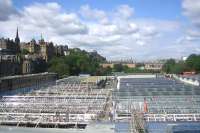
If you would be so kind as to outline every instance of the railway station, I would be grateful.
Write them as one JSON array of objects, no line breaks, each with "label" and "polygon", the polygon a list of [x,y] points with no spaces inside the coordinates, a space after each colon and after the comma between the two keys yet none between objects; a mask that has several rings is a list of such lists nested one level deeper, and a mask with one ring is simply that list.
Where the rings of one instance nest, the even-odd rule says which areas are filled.
[{"label": "railway station", "polygon": [[[28,91],[18,89],[15,95],[0,96],[0,124],[2,127],[7,126],[14,128],[23,128],[28,129],[35,128],[50,129],[48,128],[61,129],[65,129],[66,132],[69,131],[73,132],[75,129],[78,133],[81,130],[87,131],[95,127],[108,125],[106,131],[116,133],[139,133],[143,132],[152,133],[169,133],[183,129],[182,127],[189,124],[192,128],[184,130],[193,130],[200,131],[199,127],[200,125],[200,87],[189,84],[186,84],[174,78],[169,78],[162,75],[147,75],[137,75],[115,76],[72,76],[67,78],[56,80],[54,83],[46,84],[33,88]],[[98,132],[103,132],[100,128]]]}]

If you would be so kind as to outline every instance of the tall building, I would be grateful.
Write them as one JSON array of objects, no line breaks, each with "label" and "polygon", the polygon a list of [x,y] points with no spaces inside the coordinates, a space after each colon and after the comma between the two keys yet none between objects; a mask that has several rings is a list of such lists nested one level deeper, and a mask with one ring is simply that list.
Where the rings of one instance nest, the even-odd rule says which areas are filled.
[{"label": "tall building", "polygon": [[0,49],[8,52],[11,54],[15,54],[15,47],[14,49],[15,45],[14,41],[9,39],[8,37],[8,39],[2,38],[0,40]]},{"label": "tall building", "polygon": [[18,27],[17,29],[15,41],[12,40],[8,38],[9,39],[1,38],[0,41],[0,49],[2,50],[3,49],[9,52],[9,53],[16,54],[20,52],[20,40],[18,32]]},{"label": "tall building", "polygon": [[17,28],[15,40],[15,45],[14,49],[15,47],[15,52],[18,53],[20,52],[20,40],[18,30],[18,26]]},{"label": "tall building", "polygon": [[41,34],[41,40],[39,40],[40,52],[40,54],[45,61],[48,62],[55,54],[55,50],[54,46],[52,42],[45,42]]},{"label": "tall building", "polygon": [[21,70],[21,66],[19,57],[15,55],[0,55],[0,77],[7,76],[15,75],[20,74]]},{"label": "tall building", "polygon": [[17,29],[15,40],[15,44],[19,45],[20,44],[20,40],[18,32],[18,26]]},{"label": "tall building", "polygon": [[22,49],[26,49],[29,53],[32,53],[39,54],[40,50],[40,46],[36,43],[35,39],[32,39],[30,42],[26,43],[22,43],[21,46]]}]

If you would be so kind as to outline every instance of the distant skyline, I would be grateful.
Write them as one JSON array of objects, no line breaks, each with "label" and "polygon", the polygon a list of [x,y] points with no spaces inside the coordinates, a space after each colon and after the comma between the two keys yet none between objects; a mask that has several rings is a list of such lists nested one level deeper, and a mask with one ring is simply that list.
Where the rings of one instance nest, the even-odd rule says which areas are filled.
[{"label": "distant skyline", "polygon": [[5,37],[14,38],[15,36],[17,25],[19,28],[19,35],[22,42],[30,41],[32,38],[39,39],[42,33],[45,41],[51,41],[59,45],[69,45],[69,47],[77,47],[91,51],[96,50],[109,60],[132,58],[138,60],[149,60],[171,58],[180,58],[193,53],[200,54],[200,0],[0,0],[0,37]]}]

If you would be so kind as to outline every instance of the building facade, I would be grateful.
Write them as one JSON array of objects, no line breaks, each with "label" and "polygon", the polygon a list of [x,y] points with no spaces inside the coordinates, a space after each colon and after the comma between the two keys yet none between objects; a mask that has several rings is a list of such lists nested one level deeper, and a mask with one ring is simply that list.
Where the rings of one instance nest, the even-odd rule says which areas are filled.
[{"label": "building facade", "polygon": [[21,66],[20,62],[21,64],[19,57],[15,55],[0,55],[0,77],[6,76],[17,75],[21,73]]},{"label": "building facade", "polygon": [[15,54],[20,53],[20,41],[18,33],[18,27],[17,29],[15,41],[9,39],[1,38],[0,39],[0,50],[4,50],[4,49],[11,52],[11,54]]},{"label": "building facade", "polygon": [[40,46],[38,45],[34,39],[33,38],[30,42],[26,43],[22,43],[21,45],[21,49],[26,49],[29,53],[33,54],[31,53],[35,53],[39,54],[40,50]]},{"label": "building facade", "polygon": [[63,45],[56,46],[51,42],[46,42],[41,35],[41,39],[37,42],[33,39],[29,42],[25,42],[21,43],[17,27],[16,36],[14,40],[10,39],[0,38],[0,77],[6,76],[10,76],[20,74],[26,74],[37,73],[46,71],[47,66],[47,62],[51,60],[54,56],[63,56],[67,55],[69,51],[67,45],[63,46]]},{"label": "building facade", "polygon": [[22,74],[29,74],[33,73],[34,69],[34,66],[32,61],[30,60],[24,60],[22,64]]},{"label": "building facade", "polygon": [[158,71],[162,70],[163,64],[164,63],[145,63],[144,69],[147,70]]}]

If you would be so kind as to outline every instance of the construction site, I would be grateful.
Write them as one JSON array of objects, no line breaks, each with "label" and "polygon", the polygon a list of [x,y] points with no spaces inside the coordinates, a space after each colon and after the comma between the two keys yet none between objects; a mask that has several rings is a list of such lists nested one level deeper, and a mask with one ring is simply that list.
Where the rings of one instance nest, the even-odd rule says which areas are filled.
[{"label": "construction site", "polygon": [[48,84],[26,91],[23,89],[15,94],[1,96],[0,101],[0,132],[4,133],[19,132],[23,129],[25,133],[29,130],[42,132],[49,131],[50,127],[55,132],[97,132],[130,133],[173,133],[182,131],[193,131],[200,132],[200,87],[186,84],[172,78],[167,78],[163,75],[152,75],[138,75],[116,76],[73,76],[55,81],[55,83]]}]

